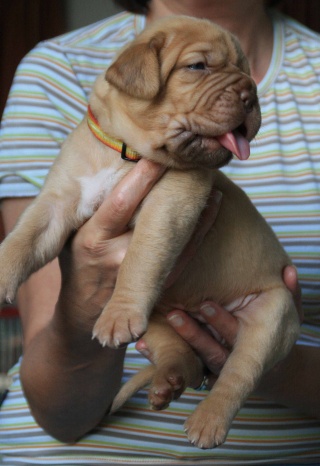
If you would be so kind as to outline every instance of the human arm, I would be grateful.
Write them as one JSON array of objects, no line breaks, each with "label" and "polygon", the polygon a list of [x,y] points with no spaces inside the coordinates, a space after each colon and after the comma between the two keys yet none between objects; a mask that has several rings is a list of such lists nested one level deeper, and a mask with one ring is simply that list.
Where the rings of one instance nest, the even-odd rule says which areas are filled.
[{"label": "human arm", "polygon": [[[137,206],[163,172],[163,168],[146,161],[141,161],[106,200],[93,217],[83,226],[64,250],[60,258],[62,274],[62,283],[60,295],[58,296],[60,283],[57,262],[51,264],[31,277],[21,290],[17,304],[22,310],[21,315],[25,339],[21,375],[24,390],[35,418],[50,434],[66,442],[74,441],[95,426],[106,412],[120,385],[125,349],[115,350],[101,347],[96,340],[91,339],[92,329],[94,322],[106,301],[112,293],[118,268],[121,262],[130,238],[127,226]],[[11,208],[15,205],[17,211],[17,201],[5,201],[3,208],[5,224],[8,230],[14,222]],[[20,206],[22,211],[25,201],[21,201]]]},{"label": "human arm", "polygon": [[[255,393],[275,402],[294,408],[314,417],[320,418],[320,373],[318,369],[320,361],[320,348],[300,345],[295,345],[287,357],[274,368],[264,375]],[[172,311],[168,316],[168,320],[180,336],[186,340],[198,353],[206,365],[210,373],[208,377],[209,387],[214,383],[231,350],[236,338],[238,327],[238,321],[231,313],[214,303],[206,303],[200,307],[199,312],[206,325],[211,326],[223,341],[223,345],[216,340],[208,330],[200,326],[198,322],[182,311]],[[299,301],[296,272],[294,268],[289,267],[284,270],[284,280],[288,288],[296,297]]]},{"label": "human arm", "polygon": [[[92,218],[79,231],[64,249],[60,257],[62,273],[62,285],[60,294],[60,271],[56,260],[34,275],[20,289],[18,302],[22,320],[25,339],[21,375],[24,390],[35,418],[50,434],[66,442],[72,442],[96,426],[105,413],[119,387],[123,366],[124,348],[116,351],[101,347],[92,337],[92,328],[103,306],[112,293],[118,270],[130,240],[131,233],[127,231],[127,225],[139,203],[165,169],[146,161],[141,161],[119,185]],[[177,275],[213,222],[216,214],[221,196],[213,194],[213,200],[203,214],[201,222],[170,279]],[[11,207],[16,207],[15,211],[22,210],[27,201],[5,201],[3,208],[7,230],[13,226],[16,215]]]}]

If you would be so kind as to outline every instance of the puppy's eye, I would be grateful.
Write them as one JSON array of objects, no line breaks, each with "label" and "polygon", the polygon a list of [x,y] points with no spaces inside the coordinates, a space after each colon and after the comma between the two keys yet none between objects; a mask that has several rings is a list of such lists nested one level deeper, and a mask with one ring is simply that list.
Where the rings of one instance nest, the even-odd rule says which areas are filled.
[{"label": "puppy's eye", "polygon": [[190,65],[188,65],[188,69],[193,70],[205,70],[206,68],[206,66],[204,62],[198,62]]}]

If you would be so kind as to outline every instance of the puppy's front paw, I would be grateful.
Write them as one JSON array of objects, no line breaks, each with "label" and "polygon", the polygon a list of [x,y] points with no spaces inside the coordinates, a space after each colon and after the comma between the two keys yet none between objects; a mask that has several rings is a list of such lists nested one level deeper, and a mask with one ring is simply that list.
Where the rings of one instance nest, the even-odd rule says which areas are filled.
[{"label": "puppy's front paw", "polygon": [[127,311],[123,309],[119,310],[115,310],[112,305],[111,307],[108,306],[102,313],[96,323],[93,330],[93,338],[97,338],[101,345],[116,349],[123,345],[130,343],[139,339],[145,332],[147,328],[147,320],[141,312],[137,312]]},{"label": "puppy's front paw", "polygon": [[220,445],[225,441],[229,428],[229,424],[226,419],[210,408],[209,404],[204,399],[191,416],[186,421],[184,426],[189,442],[201,449],[209,449],[214,448]]},{"label": "puppy's front paw", "polygon": [[14,277],[13,279],[9,281],[7,277],[2,277],[0,274],[0,305],[3,304],[12,304],[15,298],[16,293],[18,285],[16,280]]}]

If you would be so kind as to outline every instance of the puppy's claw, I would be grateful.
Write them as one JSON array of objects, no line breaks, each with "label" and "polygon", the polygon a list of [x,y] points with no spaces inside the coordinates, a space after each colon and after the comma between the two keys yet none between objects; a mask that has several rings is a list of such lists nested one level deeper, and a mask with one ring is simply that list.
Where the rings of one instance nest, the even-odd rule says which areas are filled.
[{"label": "puppy's claw", "polygon": [[100,343],[102,347],[105,347],[107,345],[107,341],[108,340],[99,338],[98,333],[97,331],[93,331],[91,340],[97,339],[99,343]]},{"label": "puppy's claw", "polygon": [[5,299],[5,302],[8,304],[12,305],[13,303],[13,299],[9,296],[7,295]]}]

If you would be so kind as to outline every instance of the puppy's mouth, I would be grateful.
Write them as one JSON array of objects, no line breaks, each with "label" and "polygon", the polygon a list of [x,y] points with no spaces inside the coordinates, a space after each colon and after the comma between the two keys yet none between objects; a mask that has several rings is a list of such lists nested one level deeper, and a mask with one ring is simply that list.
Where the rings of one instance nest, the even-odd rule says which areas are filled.
[{"label": "puppy's mouth", "polygon": [[175,147],[169,149],[174,158],[181,163],[193,164],[205,166],[213,168],[219,168],[227,164],[232,158],[232,153],[241,160],[246,160],[250,155],[250,147],[249,142],[252,138],[252,130],[248,130],[247,125],[243,123],[233,129],[225,132],[224,134],[216,135],[193,133],[189,130],[180,131],[178,136],[175,137]]},{"label": "puppy's mouth", "polygon": [[224,134],[218,136],[212,137],[200,136],[204,145],[208,147],[212,146],[213,143],[216,149],[216,142],[222,147],[233,153],[235,155],[241,160],[246,160],[250,155],[250,147],[248,139],[246,138],[247,132],[246,128],[244,124],[242,124],[235,129]]},{"label": "puppy's mouth", "polygon": [[246,160],[250,155],[250,147],[248,139],[245,137],[246,133],[246,128],[242,125],[236,129],[232,131],[226,133],[220,136],[217,136],[216,139],[220,145],[230,151],[234,154],[241,160]]}]

